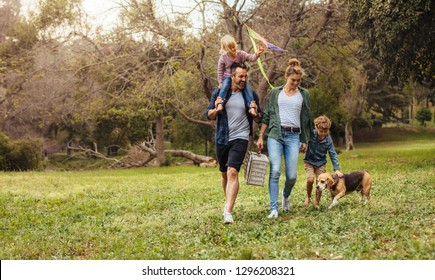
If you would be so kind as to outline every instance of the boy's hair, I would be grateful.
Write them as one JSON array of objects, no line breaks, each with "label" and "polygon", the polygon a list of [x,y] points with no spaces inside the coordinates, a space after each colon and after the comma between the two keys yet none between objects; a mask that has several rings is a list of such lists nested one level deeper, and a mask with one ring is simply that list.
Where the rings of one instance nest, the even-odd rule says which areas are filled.
[{"label": "boy's hair", "polygon": [[314,120],[314,122],[315,128],[320,129],[320,128],[324,129],[328,129],[329,130],[331,126],[331,122],[329,118],[327,116],[323,115],[318,117]]},{"label": "boy's hair", "polygon": [[237,44],[235,40],[232,36],[228,35],[226,35],[222,37],[220,43],[221,45],[220,54],[224,54],[228,52],[229,48],[229,46],[237,46]]}]

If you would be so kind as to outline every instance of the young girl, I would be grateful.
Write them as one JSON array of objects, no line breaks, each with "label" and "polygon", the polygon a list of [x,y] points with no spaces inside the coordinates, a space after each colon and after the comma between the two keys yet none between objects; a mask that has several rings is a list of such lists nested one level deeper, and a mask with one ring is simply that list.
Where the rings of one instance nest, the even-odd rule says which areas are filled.
[{"label": "young girl", "polygon": [[[218,76],[219,90],[219,95],[225,103],[225,98],[231,84],[231,65],[234,63],[243,63],[246,61],[255,62],[264,50],[264,46],[260,46],[255,54],[249,54],[241,50],[237,50],[237,44],[234,38],[229,35],[225,35],[221,40],[221,49],[220,51],[221,55],[218,61],[218,70],[217,68]],[[248,81],[246,81],[246,94],[247,104],[248,108],[253,100],[252,90],[250,86]],[[253,108],[250,108],[249,112],[251,115],[255,115],[257,111]],[[222,103],[218,105],[217,111],[223,110],[223,105]]]}]

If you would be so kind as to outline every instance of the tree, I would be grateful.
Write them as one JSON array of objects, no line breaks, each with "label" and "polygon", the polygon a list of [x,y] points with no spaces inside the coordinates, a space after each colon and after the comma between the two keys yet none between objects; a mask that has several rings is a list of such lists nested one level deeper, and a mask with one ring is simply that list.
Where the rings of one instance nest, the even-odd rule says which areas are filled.
[{"label": "tree", "polygon": [[425,123],[427,121],[431,121],[432,119],[432,113],[429,109],[422,107],[424,108],[422,108],[418,110],[416,115],[416,119],[420,122],[421,126],[426,126]]},{"label": "tree", "polygon": [[21,6],[20,0],[0,0],[0,43],[5,41],[5,40],[8,35],[8,31],[11,25],[19,19],[20,10]]},{"label": "tree", "polygon": [[[240,46],[248,51],[252,50],[247,36],[243,36],[244,24],[249,22],[249,26],[278,46],[289,51],[286,55],[267,51],[262,57],[263,64],[269,81],[274,85],[283,82],[284,71],[290,58],[295,57],[302,61],[303,67],[307,69],[312,68],[322,69],[316,63],[312,53],[318,48],[326,44],[338,36],[336,32],[339,25],[344,22],[343,8],[346,1],[305,1],[301,0],[285,1],[261,1],[246,13],[242,9],[244,1],[234,1],[232,6],[226,3],[231,1],[220,0],[224,9],[223,16],[229,33],[239,39]],[[266,80],[262,76],[257,67],[253,67],[254,69],[250,71],[250,76],[254,81],[259,80],[258,85],[254,82],[252,87],[257,89],[260,97],[260,103],[264,107],[267,94],[270,88]],[[317,77],[314,73],[304,80],[304,86],[309,88],[313,86]]]},{"label": "tree", "polygon": [[[110,32],[92,34],[84,23],[79,0],[40,0],[29,22],[17,21],[8,29],[9,39],[0,44],[2,82],[6,81],[0,91],[0,114],[7,117],[0,120],[0,126],[16,137],[32,134],[47,138],[59,131],[71,148],[97,156],[97,149],[109,146],[141,147],[151,155],[143,164],[149,159],[156,159],[158,165],[164,163],[166,154],[192,156],[187,153],[168,150],[169,146],[201,153],[203,145],[206,155],[210,149],[208,144],[212,139],[214,122],[205,119],[204,111],[213,87],[217,85],[216,72],[220,38],[228,33],[234,36],[242,50],[253,52],[244,24],[246,23],[269,41],[289,51],[287,53],[279,53],[268,50],[261,58],[268,80],[275,86],[284,83],[283,75],[289,58],[297,57],[307,71],[303,86],[312,90],[314,114],[326,113],[334,118],[334,124],[342,127],[364,118],[367,95],[373,89],[363,83],[367,73],[355,51],[357,44],[344,28],[347,1],[330,0],[326,1],[282,0],[264,1],[217,1],[197,0],[193,9],[197,9],[202,17],[203,29],[197,33],[190,33],[192,25],[184,15],[164,17],[156,11],[155,0],[129,0],[120,2],[121,15],[119,25]],[[260,72],[257,63],[251,63],[250,81],[259,94],[263,107],[270,87]],[[210,10],[215,13],[215,21],[210,20]],[[357,100],[357,107],[350,105]]]},{"label": "tree", "polygon": [[428,82],[432,87],[434,86],[435,66],[435,33],[435,1],[431,0],[394,0],[390,1],[378,0],[350,0],[348,20],[350,27],[364,43],[364,50],[379,61],[383,68],[390,82],[394,84],[405,84],[409,78],[418,82]]},{"label": "tree", "polygon": [[[1,127],[11,138],[36,137],[45,137],[47,145],[51,140],[68,142],[73,139],[94,147],[90,131],[93,125],[89,123],[90,104],[99,98],[93,99],[96,85],[95,81],[84,86],[86,79],[81,79],[80,72],[74,68],[78,59],[73,50],[78,49],[88,49],[82,36],[76,36],[81,17],[80,1],[74,0],[56,0],[54,1],[38,1],[38,8],[32,12],[29,20],[21,19],[16,21],[8,30],[8,37],[0,46],[0,57],[6,65],[6,71],[1,72],[6,85],[4,101],[0,101],[0,111],[5,117],[0,120]],[[56,138],[60,130],[66,131],[68,139]],[[56,150],[60,149],[62,143],[56,143]],[[74,45],[74,40],[83,42]],[[51,136],[54,131],[54,140]]]},{"label": "tree", "polygon": [[404,111],[411,99],[412,91],[405,87],[403,88],[389,84],[386,75],[382,72],[381,67],[378,61],[369,58],[364,64],[364,69],[367,74],[367,97],[368,107],[376,117],[372,117],[379,120],[382,124],[391,121],[404,121]]}]

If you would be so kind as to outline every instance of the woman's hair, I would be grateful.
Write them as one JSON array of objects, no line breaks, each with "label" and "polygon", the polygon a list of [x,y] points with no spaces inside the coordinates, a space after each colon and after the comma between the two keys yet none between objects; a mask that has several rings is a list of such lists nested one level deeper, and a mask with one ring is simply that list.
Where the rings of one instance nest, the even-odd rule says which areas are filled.
[{"label": "woman's hair", "polygon": [[299,60],[295,59],[297,58],[293,58],[289,60],[288,65],[290,65],[286,68],[285,75],[286,78],[291,75],[294,74],[299,74],[303,76],[305,76],[306,75],[304,70],[301,66]]},{"label": "woman's hair", "polygon": [[224,54],[228,52],[230,46],[237,46],[237,44],[235,40],[232,36],[228,35],[226,35],[222,37],[220,43],[221,45],[220,54]]},{"label": "woman's hair", "polygon": [[328,129],[329,130],[332,124],[330,120],[327,116],[323,115],[318,117],[314,120],[314,124],[316,128],[320,129],[320,128],[324,129]]}]

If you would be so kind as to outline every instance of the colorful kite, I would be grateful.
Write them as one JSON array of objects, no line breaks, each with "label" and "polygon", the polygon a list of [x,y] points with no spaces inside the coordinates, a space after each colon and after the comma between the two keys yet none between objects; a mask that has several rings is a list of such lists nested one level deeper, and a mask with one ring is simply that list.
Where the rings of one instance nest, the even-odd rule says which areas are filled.
[{"label": "colorful kite", "polygon": [[[245,26],[254,48],[254,50],[256,53],[258,48],[254,40],[258,40],[262,41],[265,46],[269,49],[274,51],[283,52],[289,52],[270,43],[263,37],[250,28],[245,24]],[[270,87],[273,88],[265,72],[260,59],[259,57],[257,61],[259,68],[261,72],[267,81]]]}]

